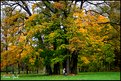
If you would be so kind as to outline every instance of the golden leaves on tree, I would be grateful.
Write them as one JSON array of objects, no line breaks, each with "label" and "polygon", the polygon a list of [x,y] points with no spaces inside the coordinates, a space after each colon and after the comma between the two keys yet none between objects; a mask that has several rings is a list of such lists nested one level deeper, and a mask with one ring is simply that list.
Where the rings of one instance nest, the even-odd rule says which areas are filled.
[{"label": "golden leaves on tree", "polygon": [[63,4],[59,2],[55,2],[54,4],[53,2],[53,7],[57,9],[63,9],[64,8],[64,4]]}]

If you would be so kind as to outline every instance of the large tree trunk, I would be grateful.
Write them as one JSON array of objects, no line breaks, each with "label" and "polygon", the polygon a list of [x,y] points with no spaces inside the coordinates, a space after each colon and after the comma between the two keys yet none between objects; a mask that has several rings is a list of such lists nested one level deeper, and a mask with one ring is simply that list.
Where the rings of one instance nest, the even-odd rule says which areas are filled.
[{"label": "large tree trunk", "polygon": [[20,74],[21,62],[20,63],[21,54],[23,50],[22,50],[19,55],[18,67],[18,74]]},{"label": "large tree trunk", "polygon": [[24,71],[25,65],[22,61],[21,66],[21,70]]},{"label": "large tree trunk", "polygon": [[78,57],[77,52],[75,52],[72,54],[71,61],[71,65],[72,63],[71,70],[72,75],[73,74],[77,74],[77,67]]},{"label": "large tree trunk", "polygon": [[12,74],[14,74],[14,65],[12,65]]},{"label": "large tree trunk", "polygon": [[[7,62],[6,67],[6,74],[8,74],[8,62]],[[6,43],[6,48],[5,46],[6,52],[8,50],[8,46]],[[8,56],[8,55],[7,53],[6,60],[7,60]],[[7,38],[7,35],[4,36]],[[6,42],[7,43],[7,39],[5,40]]]},{"label": "large tree trunk", "polygon": [[66,68],[66,58],[63,62],[63,68]]},{"label": "large tree trunk", "polygon": [[46,71],[47,75],[52,75],[52,70],[50,65],[46,65]]},{"label": "large tree trunk", "polygon": [[63,68],[65,68],[65,71],[68,75],[70,72],[70,61],[69,50],[66,49],[66,51],[64,53],[68,55],[64,60],[63,63]]},{"label": "large tree trunk", "polygon": [[18,63],[18,74],[20,74],[20,63]]},{"label": "large tree trunk", "polygon": [[6,66],[6,74],[8,74],[8,66]]},{"label": "large tree trunk", "polygon": [[70,74],[70,57],[67,57],[67,69],[66,67],[67,71],[67,75]]},{"label": "large tree trunk", "polygon": [[54,63],[54,70],[53,74],[60,74],[60,63],[58,61],[55,65]]},{"label": "large tree trunk", "polygon": [[38,75],[39,71],[38,66],[36,70],[36,71]]},{"label": "large tree trunk", "polygon": [[79,72],[81,72],[81,68],[79,68]]},{"label": "large tree trunk", "polygon": [[26,74],[28,74],[29,68],[28,70],[28,65],[26,65]]}]

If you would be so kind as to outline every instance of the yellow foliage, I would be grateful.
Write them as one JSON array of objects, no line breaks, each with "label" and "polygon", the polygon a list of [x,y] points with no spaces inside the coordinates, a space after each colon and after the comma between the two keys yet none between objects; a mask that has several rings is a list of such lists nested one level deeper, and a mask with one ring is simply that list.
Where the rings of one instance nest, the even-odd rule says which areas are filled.
[{"label": "yellow foliage", "polygon": [[87,33],[87,29],[79,28],[81,29],[79,29],[81,33]]},{"label": "yellow foliage", "polygon": [[89,64],[90,63],[89,59],[86,58],[88,57],[82,56],[81,59],[85,64]]},{"label": "yellow foliage", "polygon": [[19,58],[19,54],[18,55],[17,53],[16,58]]},{"label": "yellow foliage", "polygon": [[109,22],[109,19],[105,17],[100,15],[100,17],[99,15],[97,19],[98,21],[96,22],[100,23],[105,22]]},{"label": "yellow foliage", "polygon": [[96,60],[96,56],[94,55],[92,55],[91,58],[91,60],[95,61]]},{"label": "yellow foliage", "polygon": [[29,64],[30,62],[32,66],[33,64],[34,66],[35,58],[30,58],[29,60]]},{"label": "yellow foliage", "polygon": [[102,40],[109,38],[108,36],[104,36],[103,35]]},{"label": "yellow foliage", "polygon": [[39,53],[37,52],[34,53],[37,55],[39,55]]},{"label": "yellow foliage", "polygon": [[73,15],[73,16],[77,16],[79,19],[81,17],[82,19],[85,15],[83,11],[83,10],[82,10],[75,12]]},{"label": "yellow foliage", "polygon": [[69,44],[68,48],[71,52],[71,53],[76,50],[73,44]]},{"label": "yellow foliage", "polygon": [[16,27],[15,29],[14,27],[14,32],[18,31],[18,27]]},{"label": "yellow foliage", "polygon": [[11,50],[14,50],[18,47],[14,45],[10,45],[12,46],[9,46],[10,51]]},{"label": "yellow foliage", "polygon": [[1,62],[2,67],[5,67],[7,65],[7,61],[5,60]]},{"label": "yellow foliage", "polygon": [[97,50],[100,51],[102,50],[98,48]]},{"label": "yellow foliage", "polygon": [[55,33],[53,32],[48,35],[53,38],[55,35]]},{"label": "yellow foliage", "polygon": [[24,50],[21,54],[21,58],[23,58],[27,56],[28,52]]},{"label": "yellow foliage", "polygon": [[28,23],[26,22],[31,22],[33,20],[37,17],[37,14],[34,14],[30,16],[25,22]]},{"label": "yellow foliage", "polygon": [[23,58],[32,53],[33,52],[33,48],[29,45],[25,45],[27,46],[23,46],[24,49],[22,53],[21,54],[21,58]]},{"label": "yellow foliage", "polygon": [[21,35],[19,39],[19,42],[24,42],[22,41],[26,40],[26,36]]},{"label": "yellow foliage", "polygon": [[32,36],[34,32],[31,30],[26,34],[31,37]]},{"label": "yellow foliage", "polygon": [[4,21],[7,26],[8,25],[13,24],[16,19],[20,17],[20,14],[16,14],[8,18],[5,18]]}]

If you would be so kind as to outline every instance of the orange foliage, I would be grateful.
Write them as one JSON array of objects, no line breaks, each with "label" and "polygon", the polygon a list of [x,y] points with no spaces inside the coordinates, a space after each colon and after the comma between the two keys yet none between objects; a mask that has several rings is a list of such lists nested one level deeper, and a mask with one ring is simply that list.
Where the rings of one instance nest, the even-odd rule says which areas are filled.
[{"label": "orange foliage", "polygon": [[98,21],[97,20],[98,23],[109,22],[109,19],[103,16],[99,15],[97,19]]},{"label": "orange foliage", "polygon": [[64,7],[65,6],[61,3],[57,2],[56,1],[53,5],[54,8],[59,9],[63,9]]}]

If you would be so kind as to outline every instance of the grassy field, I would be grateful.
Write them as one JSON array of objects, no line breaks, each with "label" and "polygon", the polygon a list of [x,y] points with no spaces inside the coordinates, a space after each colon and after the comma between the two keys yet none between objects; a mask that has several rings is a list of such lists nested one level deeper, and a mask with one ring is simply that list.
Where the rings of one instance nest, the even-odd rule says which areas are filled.
[{"label": "grassy field", "polygon": [[[65,76],[63,75],[50,75],[48,76],[36,74],[27,74],[29,75],[24,74],[20,74],[19,78],[15,78],[14,80],[120,80],[120,72],[81,72],[83,73],[79,73],[79,74],[74,76],[72,75]],[[1,77],[1,80],[13,80],[13,78],[9,78]]]}]

